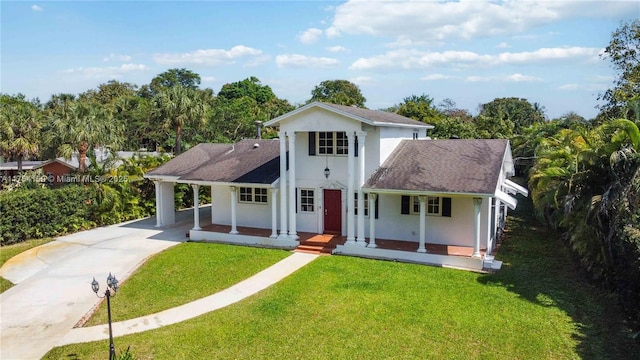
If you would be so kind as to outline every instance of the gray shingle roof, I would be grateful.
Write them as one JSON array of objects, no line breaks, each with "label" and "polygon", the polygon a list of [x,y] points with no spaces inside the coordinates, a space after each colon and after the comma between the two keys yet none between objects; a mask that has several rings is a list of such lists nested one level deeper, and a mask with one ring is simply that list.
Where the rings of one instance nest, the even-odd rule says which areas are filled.
[{"label": "gray shingle roof", "polygon": [[322,103],[328,106],[347,113],[370,120],[376,123],[403,124],[402,125],[428,126],[430,125],[395,113],[385,111],[364,109],[357,107],[340,105],[329,103]]},{"label": "gray shingle roof", "polygon": [[177,177],[181,180],[267,184],[271,184],[278,179],[280,174],[279,157],[279,140],[267,140],[247,139],[234,144],[200,144],[187,151],[155,169],[147,172],[145,176],[150,178],[166,176]]},{"label": "gray shingle roof", "polygon": [[501,139],[475,140],[457,140],[404,140],[368,180],[364,187],[373,190],[397,190],[454,193],[493,194],[497,186],[503,161],[508,144],[508,140]]}]

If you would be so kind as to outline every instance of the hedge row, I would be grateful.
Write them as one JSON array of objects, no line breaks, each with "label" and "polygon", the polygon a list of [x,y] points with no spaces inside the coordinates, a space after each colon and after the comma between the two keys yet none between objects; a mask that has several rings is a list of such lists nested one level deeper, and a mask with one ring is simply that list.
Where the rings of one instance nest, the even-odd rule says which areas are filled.
[{"label": "hedge row", "polygon": [[95,190],[89,187],[77,186],[69,186],[56,189],[38,189],[4,192],[0,196],[0,245],[6,245],[22,241],[26,239],[55,236],[97,226],[91,215],[92,204],[95,200]]}]

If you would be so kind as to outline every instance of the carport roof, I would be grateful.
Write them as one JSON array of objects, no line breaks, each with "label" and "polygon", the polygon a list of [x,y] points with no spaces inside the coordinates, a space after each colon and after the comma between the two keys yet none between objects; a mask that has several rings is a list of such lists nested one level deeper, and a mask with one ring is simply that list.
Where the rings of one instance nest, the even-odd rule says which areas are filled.
[{"label": "carport roof", "polygon": [[280,176],[279,151],[279,140],[269,140],[247,139],[234,144],[200,144],[177,156],[161,166],[146,173],[145,178],[169,178],[182,182],[197,181],[227,183],[243,183],[270,184],[276,181]]}]

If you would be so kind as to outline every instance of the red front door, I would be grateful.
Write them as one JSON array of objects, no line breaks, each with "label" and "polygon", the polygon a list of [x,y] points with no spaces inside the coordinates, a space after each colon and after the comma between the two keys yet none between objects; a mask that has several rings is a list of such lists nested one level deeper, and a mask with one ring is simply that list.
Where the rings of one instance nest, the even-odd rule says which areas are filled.
[{"label": "red front door", "polygon": [[330,233],[341,234],[342,226],[341,219],[342,221],[341,204],[341,190],[332,190],[324,189],[324,233]]}]

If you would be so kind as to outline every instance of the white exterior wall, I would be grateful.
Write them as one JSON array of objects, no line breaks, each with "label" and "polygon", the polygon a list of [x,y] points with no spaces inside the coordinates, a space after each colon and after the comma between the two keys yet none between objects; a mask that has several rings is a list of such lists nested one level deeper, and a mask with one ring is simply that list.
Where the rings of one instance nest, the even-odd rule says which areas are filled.
[{"label": "white exterior wall", "polygon": [[165,226],[175,224],[175,211],[174,182],[160,182],[159,186],[160,188],[160,203],[156,205],[156,210],[160,217],[160,225]]},{"label": "white exterior wall", "polygon": [[[271,229],[271,202],[278,199],[274,199],[268,192],[268,204],[251,204],[238,202],[236,206],[237,212],[236,216],[237,226],[245,226]],[[213,185],[211,190],[212,200],[212,218],[215,224],[227,225],[231,225],[231,195],[230,186],[222,185]],[[238,188],[238,196],[239,199],[239,186]]]},{"label": "white exterior wall", "polygon": [[[452,197],[452,217],[426,215],[426,243],[474,247],[474,207],[472,197]],[[399,240],[419,242],[419,233],[420,229],[419,214],[401,214],[401,195],[378,194],[379,210],[379,217],[376,221],[376,239],[382,239]],[[490,217],[486,204],[491,198],[483,198],[483,204],[481,208],[481,247],[485,248],[487,243],[488,225]],[[368,220],[365,232],[369,233]],[[370,209],[370,215],[374,214],[374,209]]]},{"label": "white exterior wall", "polygon": [[380,165],[388,158],[395,148],[399,145],[402,140],[409,139],[413,139],[413,129],[409,128],[380,128],[379,143],[379,149]]}]

